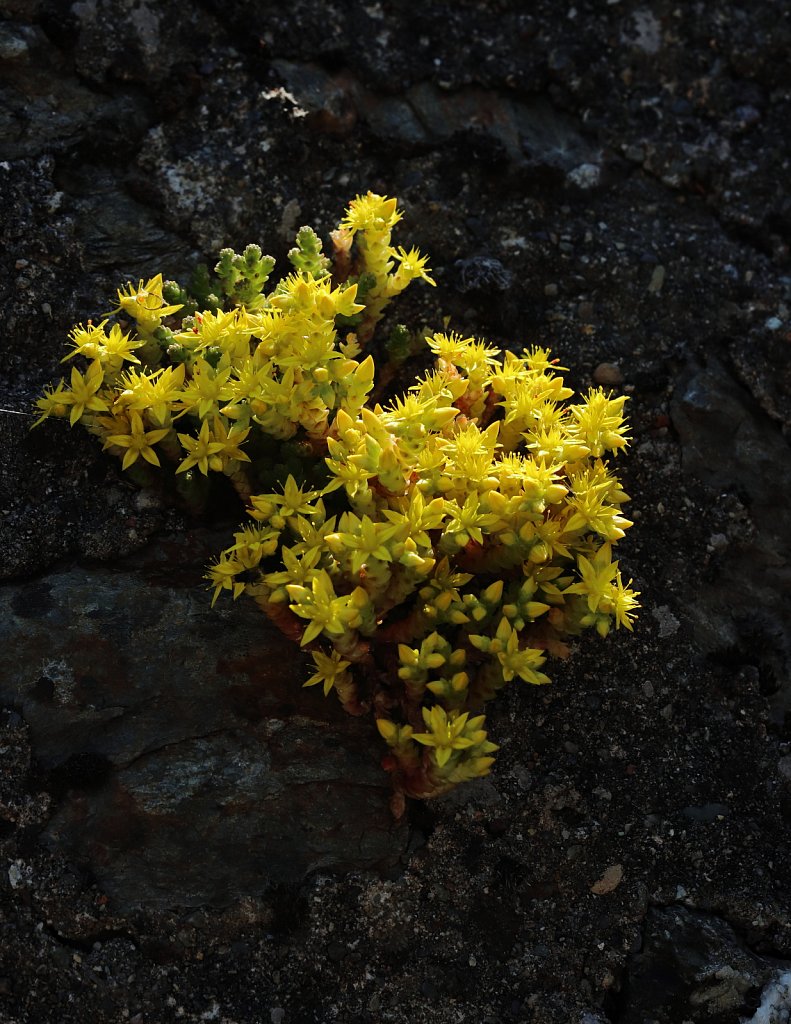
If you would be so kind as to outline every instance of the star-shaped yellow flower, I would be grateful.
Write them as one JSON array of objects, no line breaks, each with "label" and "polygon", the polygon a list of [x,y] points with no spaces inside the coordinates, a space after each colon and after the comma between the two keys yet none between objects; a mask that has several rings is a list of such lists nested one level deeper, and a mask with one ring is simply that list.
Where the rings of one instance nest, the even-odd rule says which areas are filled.
[{"label": "star-shaped yellow flower", "polygon": [[100,397],[97,393],[103,382],[103,370],[100,362],[97,358],[90,365],[84,376],[76,368],[72,368],[70,381],[71,391],[62,394],[61,399],[63,403],[71,405],[70,423],[71,427],[79,420],[86,411],[109,411],[108,401]]},{"label": "star-shaped yellow flower", "polygon": [[322,683],[324,694],[326,697],[332,688],[338,684],[350,681],[350,677],[347,671],[350,662],[342,658],[335,649],[330,656],[318,651],[311,652],[317,671],[302,686],[308,687]]},{"label": "star-shaped yellow flower", "polygon": [[159,459],[152,446],[163,438],[169,433],[169,429],[145,430],[142,418],[138,412],[132,410],[130,428],[128,433],[111,435],[107,437],[104,446],[106,448],[112,445],[126,449],[122,464],[124,471],[141,457],[149,463],[156,466],[160,465]]},{"label": "star-shaped yellow flower", "polygon": [[218,454],[224,447],[223,442],[214,441],[210,432],[208,420],[204,420],[198,437],[194,438],[187,434],[177,434],[182,445],[189,453],[186,459],[182,461],[176,470],[176,474],[185,472],[196,465],[202,474],[208,475],[208,469],[211,468],[218,471],[222,469],[222,461]]}]

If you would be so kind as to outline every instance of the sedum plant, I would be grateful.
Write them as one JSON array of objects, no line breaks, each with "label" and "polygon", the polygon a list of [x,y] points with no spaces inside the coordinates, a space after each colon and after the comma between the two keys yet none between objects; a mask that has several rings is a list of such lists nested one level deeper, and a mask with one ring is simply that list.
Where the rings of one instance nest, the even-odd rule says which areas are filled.
[{"label": "sedum plant", "polygon": [[[392,245],[392,231],[400,217],[395,200],[369,193],[352,201],[333,237],[331,260],[314,231],[303,226],[288,257],[294,270],[270,287],[274,261],[253,244],[240,253],[223,249],[212,274],[201,267],[187,287],[155,277],[120,289],[116,308],[97,324],[77,325],[70,334],[71,377],[48,389],[38,401],[39,423],[53,415],[81,423],[144,484],[161,469],[189,506],[199,508],[210,474],[224,474],[247,505],[250,520],[206,573],[214,597],[249,595],[275,625],[311,654],[314,670],[304,684],[333,692],[353,715],[372,710],[388,751],[383,763],[395,782],[394,810],[402,812],[405,796],[428,798],[489,772],[497,746],[488,738],[483,708],[511,680],[546,685],[546,656],[567,656],[569,638],[591,628],[604,637],[612,627],[631,630],[638,596],[623,579],[611,550],[632,523],[621,514],[626,496],[608,459],[627,446],[624,400],[595,387],[577,400],[548,351],[537,347],[516,354],[452,332],[426,337],[435,364],[404,393],[381,404],[372,400],[375,368],[371,354],[363,356],[389,301],[417,278],[433,284],[421,253]],[[400,326],[390,334],[390,356],[408,352],[410,335]]]}]

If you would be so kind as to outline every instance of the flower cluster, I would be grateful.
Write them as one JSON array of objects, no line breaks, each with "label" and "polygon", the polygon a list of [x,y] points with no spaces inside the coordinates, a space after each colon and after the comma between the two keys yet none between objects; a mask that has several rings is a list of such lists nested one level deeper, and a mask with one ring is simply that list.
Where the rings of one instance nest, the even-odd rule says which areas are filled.
[{"label": "flower cluster", "polygon": [[[37,403],[39,424],[49,416],[64,416],[99,436],[105,448],[122,459],[124,470],[134,467],[143,483],[151,480],[139,473],[146,463],[158,467],[164,457],[184,478],[182,490],[189,497],[210,470],[226,474],[244,499],[249,498],[257,475],[250,475],[251,452],[269,454],[277,444],[298,438],[310,448],[324,444],[331,422],[340,410],[356,417],[373,385],[374,367],[371,357],[359,360],[363,335],[369,335],[385,301],[418,277],[429,281],[424,258],[413,252],[409,259],[390,244],[391,230],[399,218],[394,201],[370,193],[353,201],[337,234],[336,263],[344,267],[344,276],[330,276],[331,265],[315,232],[304,226],[288,256],[294,270],[269,291],[265,290],[275,261],[251,244],[240,254],[223,249],[212,276],[202,267],[188,289],[156,276],[118,290],[118,305],[102,322],[77,325],[70,334],[71,350],[64,360],[78,359],[68,381],[47,389]],[[291,445],[287,453],[300,452],[300,445]],[[350,328],[339,337],[339,325]]]},{"label": "flower cluster", "polygon": [[[290,476],[281,491],[252,498],[254,551],[249,526],[209,572],[215,590],[246,591],[272,619],[312,651],[317,669],[310,682],[335,690],[352,713],[374,704],[379,731],[392,750],[387,762],[403,793],[426,797],[489,771],[495,746],[487,739],[479,709],[514,677],[539,686],[550,681],[542,669],[548,653],[565,654],[565,639],[593,626],[603,636],[613,627],[631,630],[638,599],[612,559],[612,546],[631,524],[620,511],[627,498],[603,456],[626,445],[622,397],[612,398],[597,388],[576,404],[547,352],[537,349],[498,360],[498,351],[470,338],[437,333],[428,342],[437,355],[437,367],[388,404],[337,412],[326,439],[329,479],[321,489],[305,490]],[[274,572],[264,551],[277,551]]]},{"label": "flower cluster", "polygon": [[39,399],[40,420],[54,414],[85,425],[130,469],[164,460],[192,483],[214,471],[227,476],[247,503],[250,519],[206,574],[214,594],[250,595],[277,626],[312,654],[315,671],[305,684],[334,690],[348,711],[357,714],[373,708],[398,796],[429,797],[490,771],[496,746],[488,739],[481,707],[515,677],[537,686],[550,681],[543,670],[547,654],[566,655],[566,640],[593,626],[602,637],[613,627],[631,630],[638,596],[623,579],[611,549],[631,524],[621,511],[627,499],[607,459],[628,445],[623,398],[594,389],[576,402],[551,354],[539,347],[513,354],[451,332],[427,338],[436,364],[404,394],[381,405],[370,401],[375,369],[371,356],[358,359],[390,299],[417,277],[432,283],[420,253],[391,246],[391,231],[400,217],[394,200],[368,193],[352,202],[334,237],[332,263],[312,229],[302,228],[289,258],[295,270],[266,293],[273,261],[251,245],[240,255],[224,249],[212,279],[204,272],[188,290],[155,278],[121,290],[114,320],[74,328],[70,355],[88,364]]}]

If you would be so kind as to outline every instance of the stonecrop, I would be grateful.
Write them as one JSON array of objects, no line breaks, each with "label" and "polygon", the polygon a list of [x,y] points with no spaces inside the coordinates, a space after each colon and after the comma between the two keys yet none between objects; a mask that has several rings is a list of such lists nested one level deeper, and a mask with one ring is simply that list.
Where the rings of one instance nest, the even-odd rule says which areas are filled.
[{"label": "stonecrop", "polygon": [[[187,288],[157,276],[120,289],[117,307],[97,324],[77,325],[70,334],[72,374],[38,399],[39,420],[56,415],[82,424],[144,484],[164,462],[184,502],[200,508],[209,474],[225,474],[248,507],[250,519],[206,573],[214,596],[249,594],[276,625],[312,655],[315,671],[303,685],[332,690],[353,715],[371,710],[389,751],[383,763],[393,776],[398,813],[406,796],[431,797],[490,771],[496,748],[485,730],[484,704],[515,677],[537,686],[550,682],[543,670],[548,654],[567,656],[566,640],[591,627],[604,637],[613,626],[631,630],[639,596],[623,580],[611,550],[631,524],[620,511],[627,499],[607,458],[627,446],[624,399],[594,388],[576,402],[548,351],[535,347],[516,354],[455,333],[436,333],[426,339],[436,364],[401,396],[374,403],[374,360],[362,355],[391,299],[417,278],[433,284],[421,253],[392,245],[391,232],[400,217],[395,200],[369,193],[352,201],[333,237],[333,258],[325,256],[316,232],[303,226],[288,257],[294,270],[266,291],[275,262],[252,244],[240,254],[223,249],[213,275],[201,267]],[[408,347],[408,332],[397,326],[390,335],[389,354]]]}]

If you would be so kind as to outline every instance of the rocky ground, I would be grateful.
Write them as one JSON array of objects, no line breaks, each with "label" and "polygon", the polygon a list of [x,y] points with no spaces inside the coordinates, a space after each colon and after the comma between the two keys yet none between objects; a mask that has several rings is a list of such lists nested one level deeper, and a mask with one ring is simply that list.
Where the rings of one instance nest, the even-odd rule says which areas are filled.
[{"label": "rocky ground", "polygon": [[[0,515],[0,702],[0,1022],[17,1023],[219,1021],[231,1024],[534,1022],[538,1024],[780,1024],[791,1010],[791,459],[791,305],[789,159],[791,11],[781,3],[593,2],[320,3],[1,0],[0,20]],[[29,435],[29,407],[44,384],[58,377],[68,328],[104,310],[120,283],[162,271],[176,277],[223,246],[258,240],[282,262],[298,225],[309,223],[326,236],[350,197],[369,188],[400,197],[403,239],[429,253],[438,288],[413,288],[396,311],[400,320],[473,332],[501,345],[549,344],[580,390],[599,380],[627,394],[634,442],[620,467],[635,525],[618,551],[643,598],[636,634],[580,643],[547,690],[513,686],[490,708],[489,725],[501,749],[493,775],[391,822],[372,729],[298,686],[304,668],[251,607],[210,608],[199,582],[206,559],[241,516],[240,508],[217,508],[210,523],[193,522],[130,485],[90,438],[55,421]]]}]

